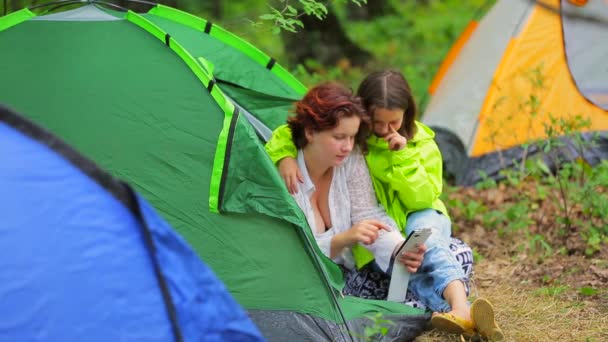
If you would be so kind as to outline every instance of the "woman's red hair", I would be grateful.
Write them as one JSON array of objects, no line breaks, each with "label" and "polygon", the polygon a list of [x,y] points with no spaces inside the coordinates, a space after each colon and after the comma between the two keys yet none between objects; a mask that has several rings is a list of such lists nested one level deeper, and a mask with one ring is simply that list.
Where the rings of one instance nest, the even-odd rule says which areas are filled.
[{"label": "woman's red hair", "polygon": [[326,82],[318,85],[310,89],[303,98],[295,103],[295,116],[288,118],[288,124],[291,129],[294,143],[298,149],[306,146],[308,142],[305,135],[307,129],[315,132],[319,132],[332,129],[338,126],[340,118],[357,116],[362,120],[357,138],[357,143],[363,147],[367,132],[369,120],[362,104],[361,99],[353,94],[352,90],[337,82]]}]

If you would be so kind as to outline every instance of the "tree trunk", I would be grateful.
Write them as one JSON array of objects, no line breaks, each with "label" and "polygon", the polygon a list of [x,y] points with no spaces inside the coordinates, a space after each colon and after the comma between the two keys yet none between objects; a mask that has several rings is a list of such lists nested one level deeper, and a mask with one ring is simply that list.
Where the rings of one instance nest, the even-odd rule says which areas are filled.
[{"label": "tree trunk", "polygon": [[286,53],[290,62],[292,65],[301,64],[305,65],[306,60],[313,59],[326,66],[336,65],[337,62],[347,60],[352,65],[360,66],[364,65],[372,58],[371,54],[354,43],[346,34],[338,18],[334,15],[332,9],[324,20],[318,20],[317,17],[305,15],[300,18],[304,26],[298,33],[283,31],[282,36],[285,46]]},{"label": "tree trunk", "polygon": [[366,3],[368,4],[363,4],[360,6],[352,2],[348,2],[347,8],[348,18],[352,20],[358,20],[369,21],[377,17],[388,15],[397,13],[396,11],[390,4],[390,0],[371,0]]}]

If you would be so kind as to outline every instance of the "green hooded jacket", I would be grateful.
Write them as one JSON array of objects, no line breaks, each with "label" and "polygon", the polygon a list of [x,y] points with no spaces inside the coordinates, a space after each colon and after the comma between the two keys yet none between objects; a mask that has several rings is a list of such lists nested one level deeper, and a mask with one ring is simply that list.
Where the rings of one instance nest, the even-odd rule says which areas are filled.
[{"label": "green hooded jacket", "polygon": [[408,142],[406,147],[398,151],[392,151],[388,149],[388,142],[381,138],[372,135],[367,141],[368,145],[368,152],[366,159],[372,179],[377,197],[392,218],[398,223],[399,227],[403,230],[405,226],[407,216],[412,212],[430,208],[437,210],[448,216],[446,207],[439,198],[442,192],[442,158],[438,147],[434,140],[434,133],[428,126],[416,121],[416,135]]},{"label": "green hooded jacket", "polygon": [[[407,216],[412,212],[430,208],[437,210],[448,216],[447,210],[443,202],[439,198],[442,192],[442,158],[438,147],[434,140],[434,133],[428,126],[416,121],[416,135],[408,142],[406,147],[398,151],[392,151],[388,149],[388,142],[374,135],[367,139],[368,151],[366,158],[376,195],[379,201],[404,233]],[[276,164],[285,157],[297,158],[297,150],[292,140],[290,128],[286,125],[281,125],[274,131],[271,139],[267,142],[265,147],[272,160]],[[364,248],[360,246],[354,246],[353,251],[358,268],[373,260],[373,256]]]}]

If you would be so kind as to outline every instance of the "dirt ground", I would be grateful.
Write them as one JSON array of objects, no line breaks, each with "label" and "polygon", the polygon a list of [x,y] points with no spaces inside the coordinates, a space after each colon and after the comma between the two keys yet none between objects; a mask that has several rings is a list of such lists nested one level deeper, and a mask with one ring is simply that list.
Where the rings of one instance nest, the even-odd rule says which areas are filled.
[{"label": "dirt ground", "polygon": [[[590,256],[585,255],[586,243],[581,236],[580,227],[573,226],[567,232],[558,224],[559,208],[549,201],[535,202],[535,210],[530,210],[531,224],[528,229],[499,236],[498,232],[484,227],[479,218],[472,218],[455,209],[451,211],[456,236],[468,243],[474,250],[477,258],[474,270],[471,299],[481,296],[491,299],[496,309],[497,320],[504,331],[506,341],[608,341],[608,246],[602,245],[600,251]],[[461,188],[449,194],[449,198],[464,201],[477,200],[489,209],[498,210],[521,197],[522,192],[531,191],[531,185],[524,184],[517,188],[503,187],[484,190]],[[463,337],[443,334],[430,330],[415,341],[463,341]],[[551,252],[528,249],[531,234],[541,234],[552,248]],[[605,225],[607,220],[601,220],[596,224]]]}]

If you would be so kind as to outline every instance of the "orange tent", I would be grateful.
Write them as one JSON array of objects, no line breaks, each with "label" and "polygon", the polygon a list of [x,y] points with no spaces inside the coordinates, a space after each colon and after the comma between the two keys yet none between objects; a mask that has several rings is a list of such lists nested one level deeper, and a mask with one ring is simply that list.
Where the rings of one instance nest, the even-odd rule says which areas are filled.
[{"label": "orange tent", "polygon": [[[563,119],[577,132],[601,132],[599,139],[607,138],[608,128],[608,0],[577,1],[557,0],[532,1],[520,0],[499,0],[479,23],[472,22],[452,48],[428,90],[432,96],[421,120],[436,129],[438,142],[446,160],[446,173],[452,174],[460,184],[474,183],[479,177],[479,171],[492,175],[526,153],[522,144],[547,137],[547,127],[551,126],[560,132],[564,131],[565,125],[552,123],[552,119]],[[600,144],[589,162],[605,159],[608,154],[606,145]]]}]

